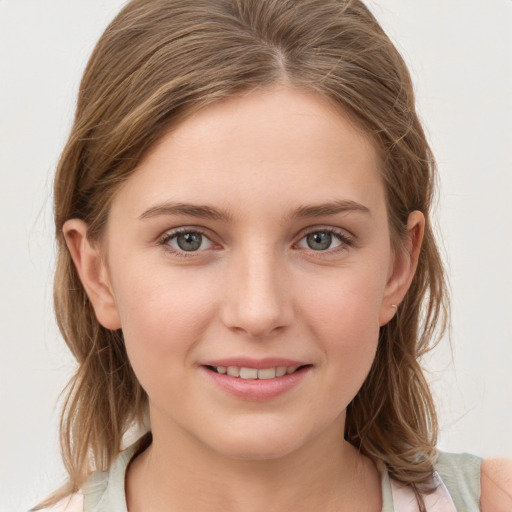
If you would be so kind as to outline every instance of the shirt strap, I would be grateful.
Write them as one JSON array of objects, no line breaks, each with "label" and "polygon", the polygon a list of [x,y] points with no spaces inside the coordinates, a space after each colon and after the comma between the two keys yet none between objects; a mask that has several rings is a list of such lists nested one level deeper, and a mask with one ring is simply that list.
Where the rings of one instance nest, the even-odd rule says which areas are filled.
[{"label": "shirt strap", "polygon": [[[433,477],[433,481],[435,488],[435,492],[423,496],[426,509],[430,512],[457,512],[455,505],[446,487],[438,473],[434,472]],[[419,512],[419,507],[413,490],[408,486],[404,486],[390,478],[391,489],[394,508],[394,512]]]}]

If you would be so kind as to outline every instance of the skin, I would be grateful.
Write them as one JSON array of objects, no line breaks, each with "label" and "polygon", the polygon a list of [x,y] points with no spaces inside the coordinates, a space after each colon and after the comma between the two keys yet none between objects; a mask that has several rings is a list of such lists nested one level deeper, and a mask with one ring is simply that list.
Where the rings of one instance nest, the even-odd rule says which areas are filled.
[{"label": "skin", "polygon": [[[100,323],[110,329],[122,328],[131,365],[149,397],[153,444],[130,464],[126,481],[129,512],[176,510],[216,511],[245,510],[381,510],[380,481],[376,467],[343,440],[345,410],[365,379],[375,355],[379,329],[393,317],[414,276],[425,222],[421,212],[410,213],[403,251],[392,251],[378,153],[368,138],[320,95],[284,87],[276,87],[215,103],[193,115],[161,139],[117,193],[113,201],[106,230],[100,242],[87,239],[87,226],[76,218],[67,222],[64,229],[70,251]],[[283,357],[309,365],[297,386],[269,400],[245,400],[227,393],[211,382],[203,362],[226,357]],[[200,250],[186,252],[179,249],[174,229],[203,233]],[[333,232],[328,249],[316,250],[309,246],[307,234]],[[330,211],[308,208],[329,203]],[[333,204],[344,205],[342,211],[333,211]]]},{"label": "skin", "polygon": [[484,512],[510,512],[512,509],[512,459],[499,458],[501,459],[488,459],[483,461],[481,472],[481,510]]}]

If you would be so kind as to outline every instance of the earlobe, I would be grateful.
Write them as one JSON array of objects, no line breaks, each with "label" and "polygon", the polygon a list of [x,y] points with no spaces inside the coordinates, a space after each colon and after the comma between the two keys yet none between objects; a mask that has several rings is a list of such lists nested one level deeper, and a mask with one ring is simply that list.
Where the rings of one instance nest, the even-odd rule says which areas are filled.
[{"label": "earlobe", "polygon": [[397,312],[399,305],[405,296],[411,284],[417,268],[424,233],[425,223],[424,215],[419,211],[414,211],[408,216],[407,231],[403,243],[402,249],[397,252],[394,260],[391,274],[387,282],[379,319],[379,325],[382,326],[388,323]]},{"label": "earlobe", "polygon": [[88,228],[86,223],[78,219],[71,219],[64,224],[63,232],[66,243],[84,288],[94,309],[98,322],[104,327],[111,330],[119,329],[121,325],[115,297],[109,279],[107,266],[102,256],[99,244],[91,241],[87,236]]}]

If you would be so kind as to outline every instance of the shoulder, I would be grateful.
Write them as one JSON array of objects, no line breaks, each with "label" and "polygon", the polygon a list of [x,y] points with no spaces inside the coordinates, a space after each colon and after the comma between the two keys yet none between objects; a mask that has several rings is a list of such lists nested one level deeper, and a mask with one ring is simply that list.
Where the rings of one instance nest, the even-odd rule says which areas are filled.
[{"label": "shoulder", "polygon": [[435,470],[437,474],[446,488],[454,504],[456,510],[463,510],[466,512],[480,511],[480,506],[481,484],[480,486],[482,459],[474,455],[464,453],[458,454],[438,452],[435,464]]},{"label": "shoulder", "polygon": [[483,459],[469,454],[452,454],[439,452],[435,467],[449,491],[458,509],[467,511],[470,501],[472,507],[474,503],[480,504],[478,510],[485,512],[512,512],[512,459]]},{"label": "shoulder", "polygon": [[102,506],[101,510],[105,510],[126,511],[125,500],[125,492],[124,485],[126,469],[132,458],[149,445],[151,438],[149,434],[145,434],[137,441],[126,449],[120,452],[110,468],[105,471],[97,471],[90,474],[87,480],[79,492],[68,496],[62,499],[50,507],[34,509],[43,512],[84,512],[84,509],[91,510],[96,510],[96,506],[101,502]]},{"label": "shoulder", "polygon": [[454,453],[438,452],[435,464],[435,469],[449,488],[452,487],[466,491],[471,494],[480,495],[480,479],[482,462],[481,458],[471,454],[465,453]]},{"label": "shoulder", "polygon": [[64,498],[59,501],[54,505],[47,508],[41,509],[41,512],[83,512],[84,508],[84,495],[80,492]]},{"label": "shoulder", "polygon": [[482,512],[510,512],[512,509],[512,459],[487,459],[483,461],[481,469],[481,508]]}]

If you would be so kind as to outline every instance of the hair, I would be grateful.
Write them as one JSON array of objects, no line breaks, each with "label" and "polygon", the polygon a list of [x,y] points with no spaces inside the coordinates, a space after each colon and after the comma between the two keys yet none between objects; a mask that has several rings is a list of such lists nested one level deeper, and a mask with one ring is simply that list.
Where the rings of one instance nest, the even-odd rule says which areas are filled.
[{"label": "hair", "polygon": [[128,3],[106,29],[90,57],[81,83],[74,124],[59,163],[55,180],[55,218],[58,253],[54,290],[56,316],[63,337],[78,363],[68,388],[61,420],[61,449],[70,482],[45,503],[49,503],[80,488],[93,470],[107,470],[122,448],[123,438],[129,428],[143,423],[148,397],[138,382],[125,351],[122,330],[110,331],[99,324],[67,250],[62,230],[67,219],[76,218],[86,221],[90,239],[101,237],[113,197],[153,144],[181,120],[204,106],[242,92],[283,83],[318,93],[341,107],[372,140],[382,156],[381,172],[386,194],[389,227],[394,248],[400,250],[410,212],[420,210],[426,218],[424,239],[413,283],[393,319],[381,329],[376,356],[369,375],[347,410],[345,438],[377,464],[384,464],[392,477],[413,488],[421,503],[421,492],[427,492],[436,454],[437,420],[432,397],[420,365],[422,356],[434,345],[445,328],[448,309],[446,284],[441,258],[435,241],[430,214],[437,168],[417,114],[411,78],[402,57],[366,6],[359,0],[134,0]]}]

